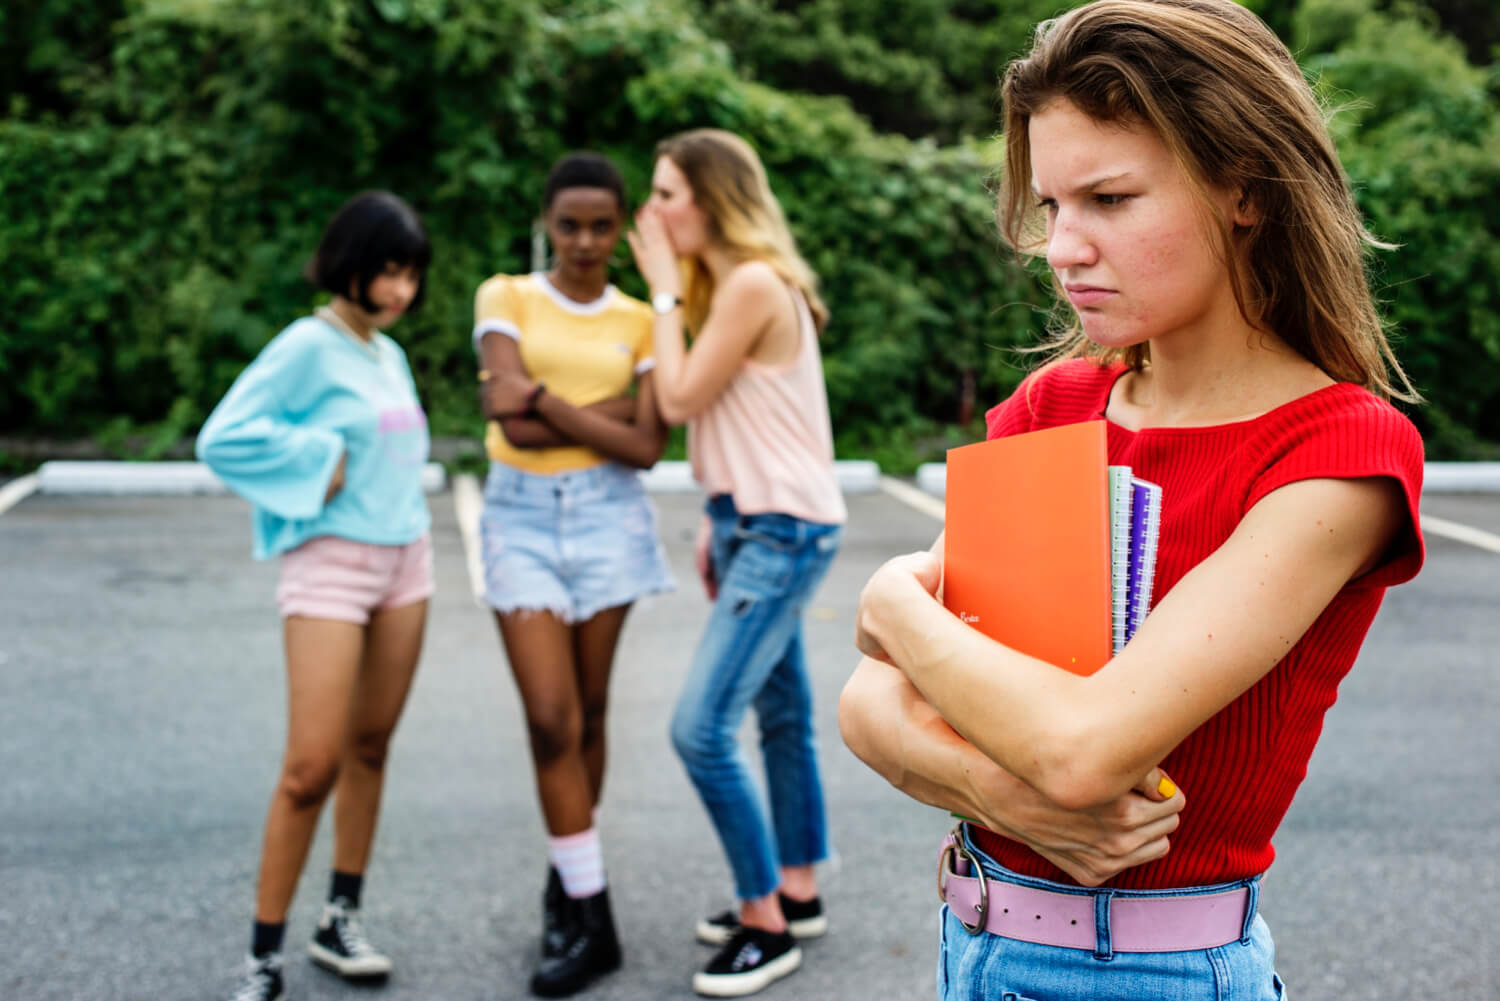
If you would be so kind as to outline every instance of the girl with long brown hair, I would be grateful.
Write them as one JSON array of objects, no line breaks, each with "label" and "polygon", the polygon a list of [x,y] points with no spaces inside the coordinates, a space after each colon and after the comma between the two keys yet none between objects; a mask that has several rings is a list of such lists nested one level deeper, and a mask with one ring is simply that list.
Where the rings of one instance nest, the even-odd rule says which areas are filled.
[{"label": "girl with long brown hair", "polygon": [[1315,98],[1285,46],[1257,17],[1229,0],[1098,0],[1041,26],[1030,54],[1009,67],[1003,85],[1007,158],[999,207],[1001,230],[1020,251],[1043,254],[1071,314],[1054,359],[987,415],[990,438],[1103,418],[1110,458],[1163,487],[1156,602],[1134,638],[1093,676],[1078,676],[995,643],[949,614],[939,600],[942,547],[889,561],[865,586],[856,637],[865,657],[841,697],[840,722],[848,746],[905,793],[975,819],[955,827],[938,863],[944,902],[938,996],[1267,1001],[1282,997],[1270,934],[1258,910],[1260,877],[1273,859],[1271,840],[1300,783],[1328,710],[1388,587],[1413,577],[1424,559],[1418,519],[1423,447],[1415,429],[1386,399],[1416,399],[1389,348],[1362,269],[1370,245]]}]

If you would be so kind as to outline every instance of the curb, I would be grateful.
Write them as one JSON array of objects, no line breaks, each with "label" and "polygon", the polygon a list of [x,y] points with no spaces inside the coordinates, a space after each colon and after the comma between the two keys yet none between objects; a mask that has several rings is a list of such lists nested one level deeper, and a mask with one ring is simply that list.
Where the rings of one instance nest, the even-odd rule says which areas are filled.
[{"label": "curb", "polygon": [[[1500,462],[1429,462],[1424,464],[1423,494],[1500,493]],[[944,463],[926,463],[918,467],[916,481],[919,488],[928,493],[940,497],[945,496],[946,468]]]},{"label": "curb", "polygon": [[[49,461],[41,465],[36,472],[38,493],[57,496],[103,495],[120,496],[174,496],[226,494],[230,492],[223,482],[203,463],[188,461],[136,462],[109,461]],[[427,463],[422,470],[423,489],[428,493],[441,492],[447,485],[447,476],[444,467],[436,463]]]},{"label": "curb", "polygon": [[[106,495],[169,496],[226,494],[228,489],[204,464],[190,461],[135,462],[54,460],[42,464],[32,478],[21,478],[38,493],[56,496]],[[1500,462],[1430,462],[1425,464],[1423,492],[1433,494],[1476,493],[1500,493]],[[700,489],[692,477],[690,465],[683,461],[661,462],[641,475],[647,490],[658,493],[693,493]],[[854,494],[881,491],[884,478],[877,463],[867,460],[842,460],[834,462],[836,477],[844,492]],[[918,467],[915,478],[917,488],[939,499],[945,495],[946,469],[944,463],[925,463]],[[450,485],[443,465],[430,461],[423,469],[423,487],[428,494],[442,492]]]},{"label": "curb", "polygon": [[[174,496],[227,494],[229,489],[205,464],[191,461],[134,462],[57,460],[43,463],[34,476],[34,485],[38,493],[56,496],[108,495],[113,496]],[[683,461],[659,462],[642,476],[648,491],[660,493],[690,493],[699,491],[688,463]],[[869,493],[880,489],[881,474],[877,463],[865,460],[848,460],[834,462],[836,478],[845,493]],[[448,477],[442,464],[430,462],[423,468],[423,486],[427,493],[440,493],[448,487]]]}]

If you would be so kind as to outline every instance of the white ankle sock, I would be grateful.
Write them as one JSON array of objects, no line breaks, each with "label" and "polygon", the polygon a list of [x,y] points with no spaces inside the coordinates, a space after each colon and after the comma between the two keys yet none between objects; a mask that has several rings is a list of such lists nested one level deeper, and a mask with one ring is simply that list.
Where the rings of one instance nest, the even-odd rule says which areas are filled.
[{"label": "white ankle sock", "polygon": [[564,889],[568,896],[577,899],[594,896],[604,889],[606,885],[601,844],[597,828],[591,827],[584,831],[569,835],[548,838],[548,854],[561,879]]}]

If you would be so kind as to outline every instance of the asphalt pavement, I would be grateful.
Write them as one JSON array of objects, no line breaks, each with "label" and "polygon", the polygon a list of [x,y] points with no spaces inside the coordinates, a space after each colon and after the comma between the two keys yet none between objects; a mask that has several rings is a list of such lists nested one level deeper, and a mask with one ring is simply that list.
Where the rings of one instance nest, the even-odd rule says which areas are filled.
[{"label": "asphalt pavement", "polygon": [[[235,498],[71,498],[36,495],[0,517],[0,998],[4,1001],[182,1001],[225,997],[247,947],[260,830],[284,735],[284,677],[274,600],[275,566],[250,560],[247,507]],[[1303,787],[1277,839],[1278,860],[1266,880],[1262,906],[1278,942],[1278,966],[1295,1001],[1420,998],[1490,1001],[1500,996],[1500,555],[1433,536],[1421,577],[1391,592],[1333,711]],[[491,618],[472,599],[451,493],[432,495],[438,580],[422,666],[390,759],[384,812],[365,894],[366,928],[398,965],[384,987],[353,989],[312,966],[301,951],[327,889],[329,823],[324,823],[288,923],[288,976],[292,999],[485,1001],[522,998],[536,948],[545,858],[520,710]],[[853,664],[852,618],[859,587],[885,557],[929,545],[937,523],[884,494],[853,496],[845,544],[809,615],[808,636],[836,857],[821,875],[832,930],[806,947],[803,970],[761,994],[768,1001],[932,998],[936,921],[933,860],[946,815],[899,796],[843,749],[835,723],[836,697]],[[731,903],[731,883],[715,837],[668,743],[666,720],[708,607],[690,567],[698,499],[686,494],[656,497],[679,590],[634,609],[619,653],[609,718],[610,764],[600,825],[626,966],[581,997],[601,1001],[691,999],[690,976],[711,954],[691,938],[695,919]],[[1500,501],[1494,496],[1442,496],[1424,506],[1430,514],[1500,534]]]}]

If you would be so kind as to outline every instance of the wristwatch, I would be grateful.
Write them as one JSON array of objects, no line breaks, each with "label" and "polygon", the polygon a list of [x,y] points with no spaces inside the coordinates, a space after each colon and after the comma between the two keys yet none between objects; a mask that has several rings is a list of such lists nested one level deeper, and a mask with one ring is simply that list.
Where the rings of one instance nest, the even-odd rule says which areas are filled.
[{"label": "wristwatch", "polygon": [[651,302],[652,308],[657,315],[666,315],[682,304],[681,298],[669,292],[660,292],[652,295]]}]

